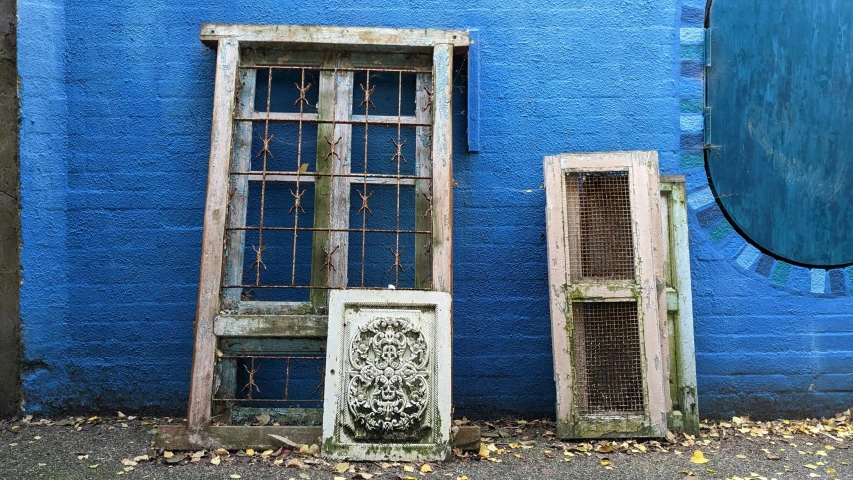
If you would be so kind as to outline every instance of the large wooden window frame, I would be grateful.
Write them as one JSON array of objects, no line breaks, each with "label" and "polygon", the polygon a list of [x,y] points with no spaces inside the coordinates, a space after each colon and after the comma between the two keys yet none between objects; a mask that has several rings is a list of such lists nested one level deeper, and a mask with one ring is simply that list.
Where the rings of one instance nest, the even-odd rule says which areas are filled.
[{"label": "large wooden window frame", "polygon": [[[254,112],[234,110],[253,102],[238,100],[246,83],[255,81],[241,73],[240,67],[255,62],[283,61],[281,59],[259,58],[268,48],[324,51],[321,66],[353,64],[360,58],[356,54],[343,56],[337,53],[342,50],[349,52],[415,53],[430,57],[431,74],[418,77],[419,85],[431,85],[430,98],[418,98],[422,102],[429,101],[431,109],[431,142],[431,152],[427,148],[427,163],[417,167],[429,170],[431,177],[431,203],[418,206],[430,211],[422,216],[431,223],[430,249],[429,263],[416,259],[416,286],[424,289],[450,293],[452,289],[452,198],[451,111],[453,50],[468,48],[468,32],[443,30],[204,24],[201,30],[201,40],[216,50],[216,69],[208,183],[204,221],[198,304],[195,325],[195,345],[188,416],[189,444],[195,446],[216,443],[235,444],[234,436],[210,426],[216,364],[217,338],[225,335],[260,336],[326,337],[326,319],[307,314],[304,319],[289,318],[287,322],[271,322],[240,314],[245,309],[281,315],[275,305],[255,305],[242,310],[239,289],[222,286],[241,283],[243,261],[240,234],[226,232],[226,224],[245,224],[245,213],[233,214],[234,196],[241,185],[231,175],[232,164],[238,167],[247,155],[240,139],[252,133],[240,130],[234,117]],[[346,288],[346,263],[344,259],[325,272],[329,287]],[[349,135],[346,121],[330,126],[332,138],[342,138]],[[324,304],[327,290],[312,290],[311,300],[315,307]],[[348,207],[348,199],[333,199],[331,209]],[[341,78],[320,79],[329,86]],[[351,97],[352,91],[336,94]],[[316,236],[314,257],[318,256]],[[328,236],[337,234],[329,229]]]}]

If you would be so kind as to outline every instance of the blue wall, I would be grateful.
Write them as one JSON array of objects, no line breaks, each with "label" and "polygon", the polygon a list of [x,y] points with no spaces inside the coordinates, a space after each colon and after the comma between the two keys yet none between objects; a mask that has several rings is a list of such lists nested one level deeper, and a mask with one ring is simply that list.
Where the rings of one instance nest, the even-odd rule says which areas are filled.
[{"label": "blue wall", "polygon": [[198,1],[142,1],[20,0],[19,69],[22,78],[21,171],[24,282],[21,295],[26,365],[24,384],[27,410],[45,412],[79,408],[157,408],[182,411],[187,399],[210,128],[214,56],[197,39],[202,22],[312,24],[480,29],[481,152],[465,154],[465,95],[455,92],[455,281],[454,400],[459,414],[510,411],[531,415],[553,415],[554,395],[548,304],[541,157],[561,152],[633,149],[658,149],[663,174],[687,174],[691,203],[691,231],[700,403],[703,415],[716,416],[739,412],[760,416],[826,414],[848,407],[853,396],[853,304],[848,290],[850,274],[842,272],[842,290],[831,288],[832,272],[821,277],[829,288],[813,291],[813,272],[788,269],[784,278],[755,268],[762,262],[705,202],[707,183],[697,147],[701,145],[701,70],[690,71],[691,55],[702,54],[689,28],[701,26],[701,6],[693,0],[602,2],[598,0],[555,0],[528,7],[527,2],[376,1],[361,6],[350,2]]}]

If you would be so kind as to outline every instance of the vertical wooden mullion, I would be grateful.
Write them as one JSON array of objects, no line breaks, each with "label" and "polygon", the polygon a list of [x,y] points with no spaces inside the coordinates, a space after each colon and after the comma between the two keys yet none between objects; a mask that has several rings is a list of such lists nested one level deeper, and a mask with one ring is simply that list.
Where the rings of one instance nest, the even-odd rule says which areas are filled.
[{"label": "vertical wooden mullion", "polygon": [[213,376],[215,360],[216,340],[213,330],[213,321],[220,308],[220,293],[222,278],[225,229],[228,205],[228,173],[231,161],[231,152],[233,140],[233,118],[239,49],[238,42],[230,37],[218,41],[213,113],[207,195],[205,207],[198,301],[195,323],[195,346],[193,358],[188,415],[188,429],[193,433],[209,425],[213,390]]},{"label": "vertical wooden mullion", "polygon": [[[348,232],[333,232],[321,230],[331,228],[349,228],[349,177],[331,177],[324,175],[315,180],[314,227],[312,246],[311,286],[346,286],[347,276]],[[322,174],[349,173],[351,165],[351,125],[347,123],[337,124],[323,122],[318,125],[316,172]],[[353,73],[324,70],[320,72],[318,114],[320,120],[349,120],[351,116]],[[331,52],[324,55],[323,69],[350,67],[350,57]],[[316,308],[326,307],[328,297],[326,289],[311,289],[311,303]],[[331,252],[331,264],[327,265],[327,252]]]},{"label": "vertical wooden mullion", "polygon": [[668,351],[666,323],[665,284],[661,238],[660,198],[658,176],[657,152],[632,152],[630,167],[632,198],[632,214],[634,218],[634,233],[637,288],[640,293],[640,312],[644,376],[647,394],[647,412],[651,423],[655,430],[661,433],[666,429],[666,413],[671,407],[671,401],[669,397],[668,382],[664,380],[667,373]]},{"label": "vertical wooden mullion", "polygon": [[433,87],[432,170],[433,174],[432,213],[433,232],[432,237],[432,290],[452,293],[452,167],[452,84],[453,52],[451,44],[439,44],[434,47],[433,56]]},{"label": "vertical wooden mullion", "polygon": [[[431,235],[415,234],[415,288],[426,289],[431,289],[432,255],[431,245],[432,241]],[[430,231],[432,226],[432,210],[430,206],[432,199],[432,181],[424,179],[417,179],[415,186],[415,229],[419,231]],[[416,130],[416,175],[420,177],[432,177],[432,128],[428,126],[418,126]],[[416,79],[416,95],[415,116],[418,123],[430,123],[432,119],[432,105],[431,98],[434,87],[431,74],[417,74]],[[421,62],[427,65],[431,62]]]},{"label": "vertical wooden mullion", "polygon": [[[245,243],[245,230],[234,230],[226,233],[224,285],[235,285],[243,283],[243,275]],[[228,227],[245,227],[248,201],[248,175],[232,175],[229,194]],[[252,122],[235,122],[231,171],[236,172],[245,172],[251,170],[252,130]],[[237,80],[237,98],[235,106],[235,117],[249,118],[254,111],[257,69],[238,69]],[[219,359],[216,371],[216,384],[214,390],[216,397],[234,398],[236,391],[236,376],[237,362],[235,358]],[[225,288],[222,294],[222,310],[236,310],[241,298],[242,288]]]},{"label": "vertical wooden mullion", "polygon": [[[226,285],[242,284],[244,261],[245,231],[238,230],[227,233],[225,258],[224,281]],[[247,175],[231,175],[231,185],[228,218],[229,227],[244,227],[246,223],[249,181]],[[231,171],[244,172],[251,170],[252,128],[252,122],[236,122],[234,128],[234,140]],[[235,107],[237,117],[248,118],[254,111],[254,106],[257,69],[241,69],[238,73],[238,98]],[[223,309],[236,309],[242,292],[238,287],[223,290]]]},{"label": "vertical wooden mullion", "polygon": [[572,384],[573,377],[571,366],[572,353],[570,347],[570,330],[566,327],[572,314],[571,305],[567,298],[566,286],[569,281],[567,264],[569,256],[566,248],[564,223],[566,219],[564,208],[566,203],[564,184],[564,175],[559,157],[549,156],[544,158],[544,180],[546,192],[546,211],[547,255],[550,296],[550,305],[552,336],[552,345],[554,361],[554,374],[557,393],[556,401],[558,437],[567,439],[570,435],[573,393]]}]

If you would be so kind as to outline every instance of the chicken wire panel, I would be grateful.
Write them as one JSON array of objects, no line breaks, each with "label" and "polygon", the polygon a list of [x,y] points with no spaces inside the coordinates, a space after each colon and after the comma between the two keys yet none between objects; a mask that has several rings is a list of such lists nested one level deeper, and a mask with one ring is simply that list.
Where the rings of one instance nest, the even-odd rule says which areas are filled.
[{"label": "chicken wire panel", "polygon": [[633,301],[615,302],[573,302],[572,312],[577,408],[579,415],[644,415],[644,388],[642,374],[640,326],[638,316],[638,304]]},{"label": "chicken wire panel", "polygon": [[629,176],[628,171],[604,171],[600,172],[567,172],[565,178],[569,261],[569,273],[572,281],[589,280],[633,280],[635,276],[635,257],[633,236]]}]

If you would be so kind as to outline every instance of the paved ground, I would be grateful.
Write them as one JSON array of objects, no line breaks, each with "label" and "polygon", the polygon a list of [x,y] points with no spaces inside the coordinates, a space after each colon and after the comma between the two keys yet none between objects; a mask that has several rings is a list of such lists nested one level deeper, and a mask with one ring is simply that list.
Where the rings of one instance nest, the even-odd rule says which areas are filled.
[{"label": "paved ground", "polygon": [[[67,479],[112,478],[165,479],[330,479],[462,480],[545,479],[683,479],[687,477],[721,479],[768,479],[853,478],[853,449],[849,448],[853,432],[846,416],[839,416],[840,420],[760,423],[743,419],[707,425],[699,439],[681,436],[673,442],[596,442],[588,443],[560,442],[553,437],[553,422],[505,420],[498,422],[478,422],[483,428],[484,449],[481,454],[470,454],[441,463],[430,463],[423,474],[421,464],[351,463],[343,474],[334,469],[344,470],[348,465],[327,463],[316,457],[283,450],[276,452],[205,452],[194,462],[190,453],[151,451],[150,446],[154,425],[170,421],[162,418],[111,417],[56,419],[18,419],[0,422],[0,479]],[[700,450],[708,462],[701,464],[690,462],[695,450]]]}]

